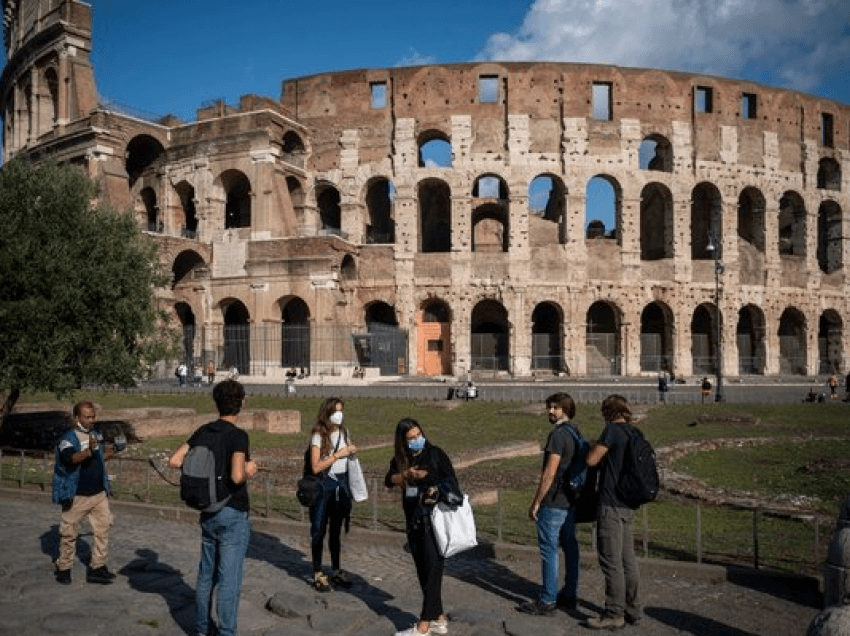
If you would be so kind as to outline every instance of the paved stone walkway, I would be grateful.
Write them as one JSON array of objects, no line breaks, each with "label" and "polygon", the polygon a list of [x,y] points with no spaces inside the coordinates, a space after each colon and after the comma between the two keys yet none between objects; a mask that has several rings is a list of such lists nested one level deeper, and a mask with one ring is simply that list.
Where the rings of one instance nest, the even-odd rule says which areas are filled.
[{"label": "paved stone walkway", "polygon": [[[90,553],[88,528],[85,524],[70,587],[54,582],[52,560],[56,556],[59,510],[43,495],[21,498],[16,491],[0,490],[0,635],[20,636],[117,634],[163,636],[193,634],[194,590],[200,536],[196,524],[174,520],[172,511],[153,512],[125,504],[113,505],[116,521],[111,534],[109,567],[120,575],[112,586],[86,584],[84,563]],[[333,634],[390,635],[415,621],[421,601],[412,561],[403,548],[403,535],[352,530],[343,543],[343,566],[356,576],[352,589],[318,595],[304,582],[310,571],[306,525],[272,524],[256,517],[245,572],[239,619],[241,636],[288,636]],[[642,563],[642,588],[647,615],[642,624],[622,630],[630,636],[764,636],[803,635],[811,619],[818,613],[819,594],[809,586],[739,572],[733,576],[719,567],[652,561]],[[582,618],[598,610],[604,596],[603,580],[591,555],[583,556],[579,612],[546,618],[528,617],[513,610],[517,602],[533,597],[540,573],[535,549],[497,550],[486,547],[448,560],[443,599],[450,619],[449,634],[471,636],[594,633],[580,625]]]}]

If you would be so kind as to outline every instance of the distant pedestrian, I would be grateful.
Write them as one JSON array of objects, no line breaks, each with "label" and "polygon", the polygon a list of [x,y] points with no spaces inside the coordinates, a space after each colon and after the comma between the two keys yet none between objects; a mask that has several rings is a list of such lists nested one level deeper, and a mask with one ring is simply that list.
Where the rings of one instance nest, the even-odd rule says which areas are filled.
[{"label": "distant pedestrian", "polygon": [[588,453],[587,466],[595,466],[601,463],[600,480],[600,500],[597,524],[597,548],[600,566],[605,578],[605,609],[599,616],[588,618],[585,624],[592,629],[618,629],[626,624],[638,624],[643,616],[639,596],[640,575],[634,549],[632,525],[634,510],[624,503],[617,494],[617,484],[622,468],[629,437],[625,426],[631,424],[632,414],[631,409],[626,399],[618,395],[611,395],[602,402],[601,411],[606,424],[601,436]]},{"label": "distant pedestrian", "polygon": [[71,574],[81,522],[87,518],[92,529],[93,543],[86,579],[88,583],[110,584],[116,576],[107,569],[108,536],[113,520],[108,500],[109,483],[105,462],[114,455],[117,445],[109,449],[103,449],[103,436],[96,424],[96,412],[93,402],[83,400],[73,407],[74,427],[63,434],[57,444],[53,480],[53,502],[62,505],[59,554],[55,562],[57,582],[67,585],[71,583]]},{"label": "distant pedestrian", "polygon": [[838,384],[839,384],[838,379],[834,372],[828,379],[828,385],[830,390],[831,398],[836,400],[837,396]]},{"label": "distant pedestrian", "polygon": [[[244,562],[250,540],[248,480],[256,474],[257,466],[250,458],[248,434],[235,425],[243,405],[245,393],[241,384],[233,380],[224,380],[214,387],[213,396],[219,415],[218,419],[199,428],[172,455],[168,463],[171,468],[181,468],[191,447],[202,442],[216,450],[216,473],[226,475],[226,487],[230,497],[224,507],[214,512],[200,512],[201,541],[200,560],[196,590],[196,605],[195,628],[198,634],[216,634],[220,636],[235,636]],[[216,600],[217,627],[213,621],[212,612],[214,596]],[[218,461],[223,461],[225,466],[219,466]]]},{"label": "distant pedestrian", "polygon": [[207,376],[207,380],[209,385],[213,384],[215,380],[216,371],[216,367],[215,362],[210,358],[205,365],[205,372]]},{"label": "distant pedestrian", "polygon": [[659,402],[666,405],[666,395],[669,389],[668,379],[666,373],[662,372],[658,377],[658,390]]},{"label": "distant pedestrian", "polygon": [[712,385],[710,381],[707,377],[703,377],[701,384],[701,391],[702,403],[704,404],[707,397],[711,394]]},{"label": "distant pedestrian", "polygon": [[446,634],[448,630],[447,619],[442,602],[442,586],[445,558],[438,552],[430,517],[432,508],[447,490],[457,497],[461,496],[454,469],[449,458],[443,450],[427,441],[417,421],[410,418],[403,418],[397,425],[394,440],[395,452],[384,482],[388,488],[399,487],[402,491],[402,504],[405,516],[407,541],[416,567],[419,584],[423,594],[423,601],[418,622],[406,630],[397,632],[395,636],[413,636],[435,634]]},{"label": "distant pedestrian", "polygon": [[182,387],[186,385],[188,374],[188,366],[184,363],[181,362],[178,366],[176,371],[179,383],[178,385]]}]

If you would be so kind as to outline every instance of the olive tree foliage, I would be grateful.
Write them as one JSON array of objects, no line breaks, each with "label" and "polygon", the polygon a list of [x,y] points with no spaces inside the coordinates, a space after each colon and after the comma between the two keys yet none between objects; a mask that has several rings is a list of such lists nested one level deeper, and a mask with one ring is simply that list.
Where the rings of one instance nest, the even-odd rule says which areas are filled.
[{"label": "olive tree foliage", "polygon": [[97,201],[97,186],[79,167],[51,162],[33,163],[20,156],[5,164],[0,172],[0,401],[0,430],[22,391],[49,391],[62,398],[89,382],[129,385],[147,374],[155,361],[172,356],[176,341],[175,332],[168,327],[168,317],[157,307],[156,290],[170,280],[160,265],[155,244],[141,232],[130,214],[117,211]]}]

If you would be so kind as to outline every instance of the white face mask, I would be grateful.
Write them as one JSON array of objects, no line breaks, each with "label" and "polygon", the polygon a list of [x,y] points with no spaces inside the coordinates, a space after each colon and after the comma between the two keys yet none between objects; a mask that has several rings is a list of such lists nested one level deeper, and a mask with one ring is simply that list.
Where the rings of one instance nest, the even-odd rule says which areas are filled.
[{"label": "white face mask", "polygon": [[331,424],[338,426],[342,425],[344,418],[343,411],[336,411],[330,416],[329,420]]}]

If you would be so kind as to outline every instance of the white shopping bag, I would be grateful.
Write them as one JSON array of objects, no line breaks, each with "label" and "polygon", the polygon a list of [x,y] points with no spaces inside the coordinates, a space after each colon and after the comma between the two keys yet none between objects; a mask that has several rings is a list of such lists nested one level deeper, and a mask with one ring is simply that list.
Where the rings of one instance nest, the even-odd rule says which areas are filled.
[{"label": "white shopping bag", "polygon": [[358,458],[349,456],[348,461],[348,472],[349,486],[351,491],[352,497],[355,502],[361,502],[368,499],[368,492],[366,482]]},{"label": "white shopping bag", "polygon": [[476,528],[473,514],[468,495],[464,494],[462,505],[453,508],[443,503],[437,503],[432,510],[432,524],[439,552],[446,557],[471,548],[477,546]]}]

